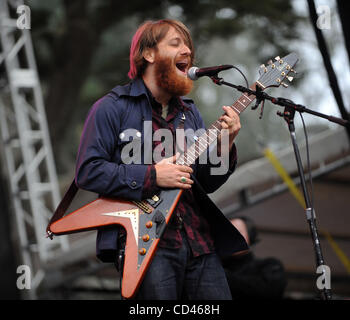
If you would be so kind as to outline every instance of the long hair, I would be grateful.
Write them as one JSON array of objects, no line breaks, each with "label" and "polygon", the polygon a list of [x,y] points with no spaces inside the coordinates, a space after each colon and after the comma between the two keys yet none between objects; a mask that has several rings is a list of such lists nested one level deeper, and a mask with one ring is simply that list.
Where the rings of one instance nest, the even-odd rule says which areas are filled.
[{"label": "long hair", "polygon": [[137,30],[133,36],[130,48],[130,68],[128,73],[129,79],[134,79],[143,75],[147,65],[147,61],[144,59],[143,55],[145,50],[151,48],[155,48],[160,41],[165,37],[170,27],[174,27],[183,37],[185,43],[191,51],[191,63],[193,63],[194,57],[194,51],[192,39],[190,33],[188,29],[184,24],[179,21],[170,19],[162,19],[164,20],[152,21],[147,21],[142,24]]}]

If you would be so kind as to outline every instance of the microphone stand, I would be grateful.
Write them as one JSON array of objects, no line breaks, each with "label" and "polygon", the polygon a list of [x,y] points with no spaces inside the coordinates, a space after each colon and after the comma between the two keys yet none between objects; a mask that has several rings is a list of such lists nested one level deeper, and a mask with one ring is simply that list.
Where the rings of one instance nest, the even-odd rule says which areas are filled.
[{"label": "microphone stand", "polygon": [[[257,108],[259,104],[265,100],[269,100],[274,104],[284,107],[284,112],[277,111],[278,115],[284,118],[288,126],[293,146],[303,193],[306,206],[305,212],[311,235],[313,242],[316,260],[317,269],[318,271],[320,266],[324,277],[326,277],[326,270],[317,230],[315,212],[307,190],[305,177],[299,150],[296,139],[294,120],[295,111],[309,113],[339,124],[343,126],[349,126],[349,122],[340,118],[330,116],[308,109],[304,105],[296,104],[291,100],[279,97],[277,98],[271,96],[262,91],[262,90],[257,84],[256,91],[250,89],[239,85],[236,85],[226,82],[221,78],[216,75],[211,77],[213,82],[218,85],[225,85],[236,89],[241,92],[256,96],[256,103],[253,109]],[[327,288],[323,288],[323,293],[322,300],[332,300],[332,295],[331,290]],[[262,115],[262,110],[261,112],[260,119]]]}]

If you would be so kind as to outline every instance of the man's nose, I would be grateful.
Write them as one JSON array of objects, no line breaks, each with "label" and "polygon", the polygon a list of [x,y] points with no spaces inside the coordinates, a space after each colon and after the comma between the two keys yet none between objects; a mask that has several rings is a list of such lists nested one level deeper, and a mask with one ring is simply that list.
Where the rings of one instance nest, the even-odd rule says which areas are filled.
[{"label": "man's nose", "polygon": [[188,46],[184,44],[182,47],[181,51],[181,55],[189,56],[191,55],[191,51]]}]

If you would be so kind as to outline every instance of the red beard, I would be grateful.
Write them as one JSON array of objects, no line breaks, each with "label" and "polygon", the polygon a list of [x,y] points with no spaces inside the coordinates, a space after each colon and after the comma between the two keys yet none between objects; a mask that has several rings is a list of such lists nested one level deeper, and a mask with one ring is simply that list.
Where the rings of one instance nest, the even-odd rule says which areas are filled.
[{"label": "red beard", "polygon": [[193,85],[193,81],[188,78],[189,77],[182,76],[178,74],[175,66],[173,60],[169,57],[161,57],[157,54],[155,69],[156,77],[156,81],[157,85],[163,89],[172,96],[183,96],[188,94],[192,89]]}]

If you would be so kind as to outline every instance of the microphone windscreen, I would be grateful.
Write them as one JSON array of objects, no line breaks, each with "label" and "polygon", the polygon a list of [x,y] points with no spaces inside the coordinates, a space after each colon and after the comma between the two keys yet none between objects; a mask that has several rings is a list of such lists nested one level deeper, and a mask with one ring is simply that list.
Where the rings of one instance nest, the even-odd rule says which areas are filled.
[{"label": "microphone windscreen", "polygon": [[192,80],[197,80],[198,78],[197,74],[196,76],[196,71],[200,68],[196,67],[191,67],[188,71],[187,75],[189,79],[190,78]]}]

